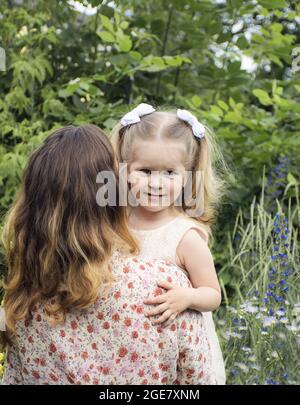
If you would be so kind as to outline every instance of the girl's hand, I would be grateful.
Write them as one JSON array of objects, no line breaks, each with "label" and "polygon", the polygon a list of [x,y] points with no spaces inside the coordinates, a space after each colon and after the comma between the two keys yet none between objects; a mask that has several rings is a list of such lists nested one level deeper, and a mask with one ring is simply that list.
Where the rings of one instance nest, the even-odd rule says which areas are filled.
[{"label": "girl's hand", "polygon": [[164,326],[171,324],[178,314],[182,312],[189,307],[191,302],[190,300],[191,292],[192,288],[185,288],[174,285],[169,282],[165,281],[161,281],[157,283],[161,287],[169,291],[168,292],[149,299],[144,300],[144,304],[159,304],[157,307],[145,313],[146,316],[152,316],[162,314],[158,319],[152,321],[152,324],[164,323]]}]

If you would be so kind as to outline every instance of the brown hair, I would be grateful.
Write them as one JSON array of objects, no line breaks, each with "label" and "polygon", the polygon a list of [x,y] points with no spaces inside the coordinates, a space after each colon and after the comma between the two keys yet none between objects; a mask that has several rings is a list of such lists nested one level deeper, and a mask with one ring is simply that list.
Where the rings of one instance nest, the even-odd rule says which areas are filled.
[{"label": "brown hair", "polygon": [[125,207],[111,206],[100,207],[96,201],[97,184],[96,177],[100,171],[114,171],[118,184],[117,164],[112,147],[105,133],[93,125],[84,125],[79,127],[69,126],[59,129],[45,139],[42,145],[32,153],[24,174],[20,192],[6,219],[3,235],[3,239],[8,265],[8,271],[5,283],[4,305],[6,316],[7,336],[13,336],[15,331],[15,321],[30,317],[30,311],[35,303],[44,302],[47,313],[54,323],[64,320],[65,313],[70,310],[88,308],[97,298],[100,286],[114,281],[108,265],[113,249],[119,249],[134,254],[138,252],[138,245],[128,231]]}]

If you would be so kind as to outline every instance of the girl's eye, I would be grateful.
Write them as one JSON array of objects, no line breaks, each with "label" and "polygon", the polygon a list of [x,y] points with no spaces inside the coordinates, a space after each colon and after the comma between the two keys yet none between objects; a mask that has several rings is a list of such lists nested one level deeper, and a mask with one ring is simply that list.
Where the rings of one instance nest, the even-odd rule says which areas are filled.
[{"label": "girl's eye", "polygon": [[167,170],[163,172],[164,175],[169,176],[173,176],[177,173],[173,170]]},{"label": "girl's eye", "polygon": [[151,170],[149,169],[139,169],[139,171],[146,175],[150,175],[151,174]]}]

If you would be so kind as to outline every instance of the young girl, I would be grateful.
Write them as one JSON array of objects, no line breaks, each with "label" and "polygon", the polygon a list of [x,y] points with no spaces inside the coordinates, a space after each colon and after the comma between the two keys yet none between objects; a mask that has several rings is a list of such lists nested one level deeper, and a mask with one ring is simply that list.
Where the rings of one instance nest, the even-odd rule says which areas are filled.
[{"label": "young girl", "polygon": [[[140,242],[142,256],[148,259],[164,259],[175,264],[188,274],[193,288],[181,288],[173,284],[171,279],[160,281],[159,286],[165,289],[166,293],[159,292],[157,296],[148,298],[145,303],[150,305],[157,304],[155,308],[149,309],[148,317],[156,316],[152,323],[170,325],[178,314],[189,308],[202,312],[211,345],[216,384],[225,384],[225,374],[223,358],[213,322],[211,311],[215,310],[221,304],[221,293],[211,253],[208,247],[208,238],[211,233],[210,227],[214,220],[214,206],[219,202],[224,186],[223,181],[217,176],[212,164],[213,159],[217,153],[221,163],[225,163],[212,136],[192,114],[185,110],[175,112],[156,111],[152,106],[143,103],[125,115],[113,130],[111,140],[120,161],[127,164],[130,202],[129,215],[130,229]],[[180,204],[183,198],[188,195],[188,179],[191,179],[191,195]]]}]

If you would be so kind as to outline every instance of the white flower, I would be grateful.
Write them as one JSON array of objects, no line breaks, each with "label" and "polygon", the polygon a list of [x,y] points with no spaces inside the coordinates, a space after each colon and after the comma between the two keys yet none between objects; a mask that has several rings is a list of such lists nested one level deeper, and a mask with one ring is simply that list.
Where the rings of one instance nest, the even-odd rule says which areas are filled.
[{"label": "white flower", "polygon": [[266,327],[274,325],[278,322],[277,321],[275,317],[269,316],[271,317],[264,317],[263,320],[263,327]]}]

